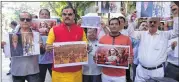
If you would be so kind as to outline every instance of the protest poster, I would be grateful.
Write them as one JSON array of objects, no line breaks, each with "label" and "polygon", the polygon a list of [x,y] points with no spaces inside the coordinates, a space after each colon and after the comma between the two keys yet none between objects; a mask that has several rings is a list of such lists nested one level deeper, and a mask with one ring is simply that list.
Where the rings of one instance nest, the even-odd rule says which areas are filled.
[{"label": "protest poster", "polygon": [[128,69],[128,64],[129,66],[128,59],[130,51],[129,48],[130,50],[129,46],[115,45],[99,44],[95,55],[96,57],[96,62],[98,66],[110,67],[115,68],[119,68]]},{"label": "protest poster", "polygon": [[[139,29],[141,25],[141,23],[145,21],[147,24],[147,21],[148,17],[139,17],[141,18],[137,18],[137,24],[136,29]],[[147,27],[146,29],[148,29]]]},{"label": "protest poster", "polygon": [[152,2],[147,1],[143,2],[136,2],[136,6],[137,14],[138,17],[170,17],[171,14],[170,7],[171,2]]},{"label": "protest poster", "polygon": [[40,53],[40,47],[39,40],[39,36],[35,36],[33,35],[37,35],[38,32],[33,32],[35,33],[29,32],[21,34],[20,33],[14,34],[10,33],[6,36],[8,37],[6,41],[6,44],[4,49],[5,51],[6,57],[19,57],[26,56],[39,55]]},{"label": "protest poster", "polygon": [[40,32],[41,35],[46,35],[47,36],[50,29],[51,28],[54,26],[56,26],[57,22],[57,20],[55,19],[33,19],[32,22],[32,29],[37,31]]},{"label": "protest poster", "polygon": [[109,4],[109,13],[120,13],[121,11],[120,12],[121,6],[121,2],[110,1]]},{"label": "protest poster", "polygon": [[121,6],[121,2],[111,1],[99,1],[98,4],[99,13],[120,13],[121,11],[120,12]]},{"label": "protest poster", "polygon": [[101,26],[101,17],[99,16],[82,16],[82,20],[81,27],[86,28],[100,28]]},{"label": "protest poster", "polygon": [[100,7],[101,7],[100,10],[101,8],[101,13],[109,13],[109,4],[110,6],[109,1],[101,1],[100,4],[101,2]]},{"label": "protest poster", "polygon": [[87,47],[87,43],[84,41],[78,41],[74,42],[57,42],[53,43],[54,49],[53,48],[54,58],[54,66],[55,68],[60,67],[72,66],[79,65],[87,64],[88,62]]}]

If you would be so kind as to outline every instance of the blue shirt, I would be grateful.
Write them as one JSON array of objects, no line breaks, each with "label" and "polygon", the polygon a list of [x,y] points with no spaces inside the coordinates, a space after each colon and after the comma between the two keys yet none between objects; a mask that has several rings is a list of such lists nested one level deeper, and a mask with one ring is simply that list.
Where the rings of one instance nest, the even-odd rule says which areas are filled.
[{"label": "blue shirt", "polygon": [[[43,54],[39,55],[39,64],[49,64],[53,63],[53,52],[45,52],[45,54]],[[47,36],[41,36],[43,43],[44,46],[46,44]]]}]

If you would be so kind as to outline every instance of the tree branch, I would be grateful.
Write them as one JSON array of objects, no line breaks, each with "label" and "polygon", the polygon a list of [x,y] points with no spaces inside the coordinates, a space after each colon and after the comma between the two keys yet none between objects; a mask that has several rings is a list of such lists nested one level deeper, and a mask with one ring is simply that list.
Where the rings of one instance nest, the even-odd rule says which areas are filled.
[{"label": "tree branch", "polygon": [[48,2],[48,3],[53,10],[54,12],[55,10],[56,15],[59,16],[59,14],[50,2]]}]

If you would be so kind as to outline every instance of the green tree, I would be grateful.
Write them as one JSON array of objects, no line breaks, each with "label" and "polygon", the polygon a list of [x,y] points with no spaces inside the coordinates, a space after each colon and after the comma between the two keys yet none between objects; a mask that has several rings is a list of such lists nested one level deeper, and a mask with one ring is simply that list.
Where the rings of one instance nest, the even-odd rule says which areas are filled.
[{"label": "green tree", "polygon": [[132,12],[136,10],[136,2],[134,1],[130,1],[126,2],[127,4],[127,14],[131,14]]},{"label": "green tree", "polygon": [[46,8],[52,11],[51,13],[53,13],[53,15],[56,15],[60,17],[61,19],[61,15],[62,13],[61,12],[64,7],[68,5],[69,6],[71,6],[75,9],[76,13],[75,12],[76,16],[76,19],[74,20],[77,20],[82,16],[84,15],[84,12],[86,8],[90,7],[90,6],[95,4],[95,2],[87,1],[73,1],[75,2],[71,1],[62,1],[60,2],[41,2],[41,8]]}]

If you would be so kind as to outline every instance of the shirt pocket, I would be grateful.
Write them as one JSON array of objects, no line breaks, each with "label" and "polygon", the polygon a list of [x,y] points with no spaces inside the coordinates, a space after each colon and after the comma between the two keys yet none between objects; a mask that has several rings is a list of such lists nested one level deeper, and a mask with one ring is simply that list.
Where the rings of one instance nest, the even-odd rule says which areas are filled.
[{"label": "shirt pocket", "polygon": [[162,48],[164,44],[164,41],[160,41],[158,42],[156,43],[158,44],[154,45],[154,49],[157,50],[163,49]]}]

